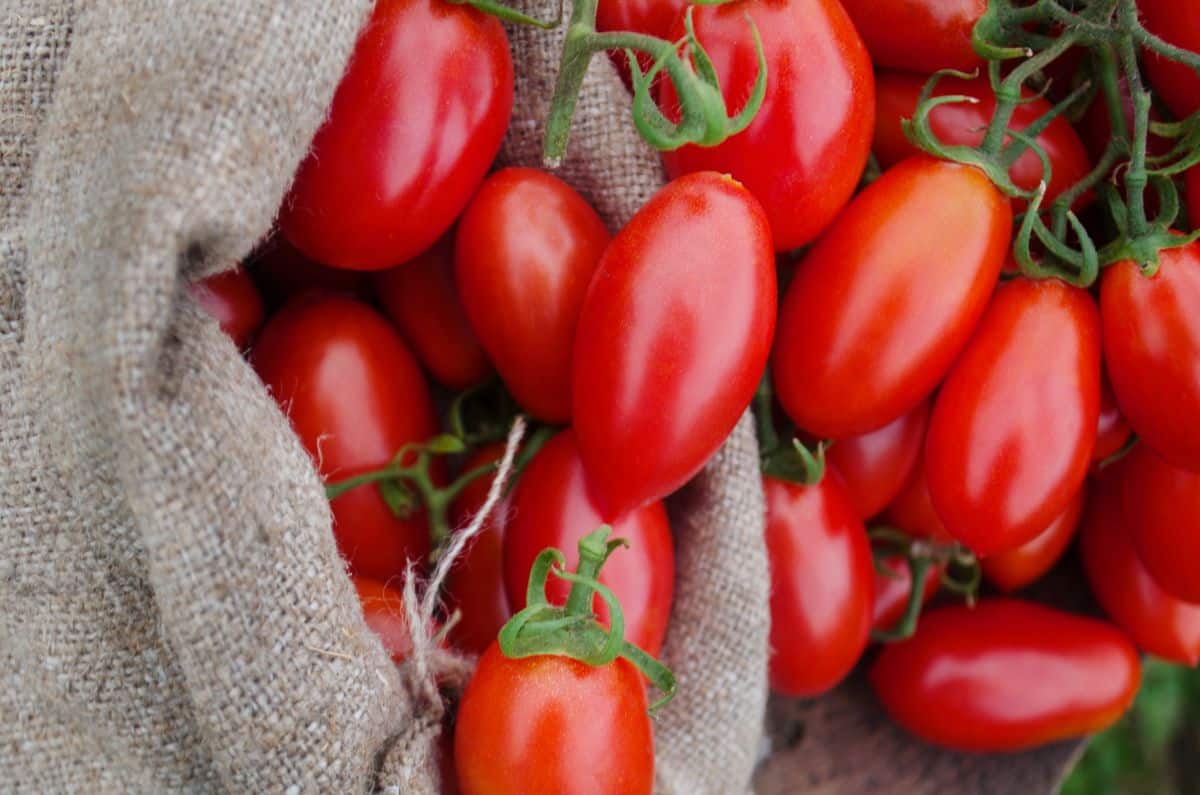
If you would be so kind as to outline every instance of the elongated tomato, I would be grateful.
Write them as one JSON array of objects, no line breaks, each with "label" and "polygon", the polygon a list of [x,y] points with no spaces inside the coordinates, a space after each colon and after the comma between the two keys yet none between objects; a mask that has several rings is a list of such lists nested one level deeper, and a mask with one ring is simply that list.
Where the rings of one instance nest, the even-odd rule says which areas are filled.
[{"label": "elongated tomato", "polygon": [[656,194],[614,239],[602,258],[584,302],[573,351],[573,419],[581,456],[605,520],[670,494],[693,476],[719,447],[751,400],[765,366],[775,323],[776,297],[774,263],[767,220],[758,202],[734,179],[707,172],[678,178]]},{"label": "elongated tomato", "polygon": [[1008,249],[1012,219],[1008,201],[978,169],[921,157],[899,163],[857,196],[801,262],[782,302],[772,366],[777,395],[786,413],[802,428],[818,436],[838,438],[875,431],[914,409],[931,393],[966,343],[985,308]]},{"label": "elongated tomato", "polygon": [[263,323],[264,309],[260,293],[251,278],[240,265],[232,269],[209,277],[190,285],[190,292],[193,298],[213,317],[239,350],[246,349]]},{"label": "elongated tomato", "polygon": [[1200,474],[1172,466],[1144,444],[1140,444],[1133,452],[1119,463],[1124,515],[1129,524],[1134,544],[1146,568],[1163,589],[1177,598],[1194,603],[1200,603]]},{"label": "elongated tomato", "polygon": [[828,450],[827,459],[841,477],[861,518],[867,519],[877,514],[897,496],[907,480],[920,456],[928,415],[928,405],[924,403],[918,408],[876,431],[839,440]]},{"label": "elongated tomato", "polygon": [[385,649],[396,663],[402,663],[412,649],[412,639],[410,634],[401,592],[377,580],[354,576],[352,580],[361,604],[365,623],[379,638]]},{"label": "elongated tomato", "polygon": [[864,40],[874,63],[879,66],[927,74],[947,68],[970,72],[984,62],[974,51],[971,40],[972,28],[986,10],[988,0],[841,0],[844,6]]},{"label": "elongated tomato", "polygon": [[931,500],[950,534],[982,557],[1017,547],[1033,539],[1063,512],[1084,481],[1090,461],[1099,415],[1100,347],[1099,314],[1090,293],[1057,280],[1035,281],[1019,278],[999,287],[977,332],[947,378],[935,401],[926,443],[925,464]]},{"label": "elongated tomato", "polygon": [[989,599],[973,607],[947,606],[925,614],[912,640],[884,647],[868,675],[873,688],[887,713],[905,729],[930,743],[962,751],[1016,751],[1099,731],[1116,721],[1130,705],[1138,688],[1140,667],[1136,650],[1125,635],[1107,623],[1054,610],[1016,599]]},{"label": "elongated tomato", "polygon": [[[1200,51],[1200,17],[1193,3],[1176,0],[1138,0],[1137,7],[1148,30],[1172,44],[1194,52]],[[1146,53],[1145,66],[1153,86],[1159,93],[1176,116],[1182,120],[1200,108],[1200,77],[1187,65],[1167,59],[1153,53]]]},{"label": "elongated tomato", "polygon": [[1086,490],[1085,486],[1072,498],[1067,507],[1049,526],[1031,540],[1016,548],[992,555],[983,560],[981,564],[984,577],[1003,592],[1010,593],[1030,585],[1044,576],[1062,556],[1073,539],[1082,513]]}]

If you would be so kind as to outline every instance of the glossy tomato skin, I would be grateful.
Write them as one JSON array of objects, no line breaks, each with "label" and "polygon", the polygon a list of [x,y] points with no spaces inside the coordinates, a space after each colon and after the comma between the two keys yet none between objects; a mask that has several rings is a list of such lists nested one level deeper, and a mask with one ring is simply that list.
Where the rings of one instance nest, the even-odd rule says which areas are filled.
[{"label": "glossy tomato skin", "polygon": [[864,520],[876,515],[899,494],[919,458],[928,417],[929,404],[923,403],[914,410],[876,431],[836,441],[827,451],[827,461],[836,469],[848,491],[859,515]]},{"label": "glossy tomato skin", "polygon": [[567,422],[571,415],[571,354],[580,311],[592,277],[611,237],[596,211],[569,185],[549,173],[527,168],[507,168],[490,176],[469,204],[459,224],[456,239],[455,276],[467,315],[481,342],[515,399],[536,417],[551,422]]},{"label": "glossy tomato skin", "polygon": [[[578,562],[578,540],[605,523],[600,508],[592,497],[573,431],[567,429],[550,440],[529,463],[512,495],[512,515],[506,529],[504,545],[504,578],[510,604],[517,610],[524,608],[529,572],[537,555],[548,546],[562,551],[572,572]],[[674,588],[674,549],[665,507],[655,500],[612,521],[612,538],[626,538],[629,547],[615,550],[599,574],[599,581],[611,588],[623,608],[626,639],[655,656],[661,648],[668,621]],[[564,604],[571,586],[567,582],[552,576],[546,587],[551,602]],[[593,602],[599,619],[607,625],[609,614],[607,606],[597,596]]]},{"label": "glossy tomato skin", "polygon": [[643,677],[623,658],[597,668],[566,657],[544,655],[508,660],[495,643],[485,652],[464,692],[458,712],[455,733],[455,755],[459,786],[464,795],[518,795],[522,793],[558,793],[562,795],[650,795],[653,785],[654,743]]},{"label": "glossy tomato skin", "polygon": [[1061,514],[1082,485],[1088,469],[1098,421],[1100,384],[1100,320],[1095,303],[1088,292],[1053,279],[1040,281],[1017,278],[998,288],[976,333],[940,389],[931,417],[925,451],[926,474],[932,502],[950,534],[981,557],[1013,549],[1033,539]]},{"label": "glossy tomato skin", "polygon": [[1129,440],[1132,430],[1121,413],[1107,377],[1102,377],[1100,409],[1096,440],[1092,456],[1093,462],[1101,462],[1120,451]]},{"label": "glossy tomato skin", "polygon": [[1063,555],[1074,537],[1082,514],[1086,491],[1085,486],[1072,498],[1063,512],[1051,522],[1049,526],[1031,540],[1018,547],[989,556],[981,562],[983,576],[992,584],[1005,593],[1011,593],[1032,584],[1043,577]]},{"label": "glossy tomato skin", "polygon": [[1165,591],[1179,599],[1200,604],[1200,474],[1173,466],[1142,443],[1133,452],[1119,463],[1123,511],[1139,556],[1151,575]]},{"label": "glossy tomato skin", "polygon": [[[872,630],[883,632],[893,629],[904,614],[910,594],[912,579],[912,574],[904,558],[896,555],[883,559],[883,565],[893,576],[883,575],[876,570],[874,584],[874,604],[872,616]],[[926,571],[922,596],[922,603],[927,604],[939,590],[941,570],[938,566],[930,566]]]},{"label": "glossy tomato skin", "polygon": [[444,239],[431,249],[401,266],[372,274],[371,283],[377,298],[421,363],[434,379],[451,390],[459,391],[483,382],[491,372],[491,366],[468,321],[454,281],[454,262],[452,242]]},{"label": "glossy tomato skin", "polygon": [[574,346],[572,392],[574,429],[593,492],[607,520],[673,492],[695,474],[726,438],[749,403],[765,367],[775,323],[776,297],[774,262],[767,220],[758,202],[733,179],[711,173],[698,173],[676,179],[656,194],[618,234],[604,254],[584,302]]},{"label": "glossy tomato skin", "polygon": [[[693,17],[697,37],[712,59],[731,113],[737,111],[751,91],[757,74],[758,60],[746,17],[754,21],[762,39],[768,72],[766,98],[748,128],[715,147],[686,146],[663,156],[669,176],[707,170],[731,174],[762,202],[769,218],[776,251],[789,251],[814,240],[852,196],[869,154],[873,115],[874,80],[867,52],[838,0],[746,0],[723,6],[695,6]],[[662,82],[662,101],[669,114],[678,105],[672,83]],[[685,32],[682,14],[668,38],[678,40]]]},{"label": "glossy tomato skin", "polygon": [[[1173,44],[1194,52],[1200,52],[1200,19],[1194,4],[1177,0],[1138,0],[1137,5],[1146,29]],[[1200,109],[1200,77],[1189,67],[1148,52],[1145,57],[1144,64],[1153,87],[1162,97],[1175,115],[1181,120]]]},{"label": "glossy tomato skin", "polygon": [[402,264],[429,248],[446,232],[488,170],[507,128],[513,100],[513,72],[507,39],[499,20],[471,7],[434,0],[382,0],[376,4],[333,99],[329,117],[317,133],[280,212],[279,225],[286,238],[308,257],[335,267],[373,271]]},{"label": "glossy tomato skin", "polygon": [[814,435],[836,439],[877,430],[916,408],[935,388],[969,338],[985,308],[1009,245],[1012,216],[1008,201],[978,169],[921,157],[900,162],[858,195],[802,260],[782,302],[773,356],[773,378],[782,407],[797,424]]},{"label": "glossy tomato skin", "polygon": [[972,29],[987,7],[987,0],[840,0],[863,38],[874,65],[926,74],[947,68],[970,71],[982,65],[983,61],[974,51],[971,42]]},{"label": "glossy tomato skin", "polygon": [[[419,366],[392,325],[372,308],[349,297],[309,295],[299,297],[270,319],[252,353],[253,364],[315,462],[324,481],[330,483],[385,466],[406,443],[425,441],[437,431],[437,421]],[[335,536],[352,573],[384,581],[403,575],[407,559],[424,560],[431,544],[423,513],[402,521],[391,512],[375,487],[368,485],[347,492],[331,502]]]},{"label": "glossy tomato skin", "polygon": [[[913,117],[926,77],[898,72],[890,72],[877,75],[875,133],[873,149],[881,165],[885,169],[920,151],[904,137],[900,120]],[[977,103],[952,103],[939,106],[930,113],[930,125],[937,138],[946,144],[974,146],[980,145],[997,103],[986,75],[969,81],[947,78],[938,84],[935,96],[959,94],[977,98]],[[1066,118],[1058,117],[1035,138],[1051,162],[1051,176],[1043,203],[1047,206],[1062,193],[1088,174],[1091,168],[1088,153],[1079,137]],[[1044,176],[1042,162],[1035,152],[1028,150],[1008,169],[1010,176],[1019,188],[1035,190]],[[1023,94],[1024,101],[1016,107],[1010,127],[1020,132],[1051,110],[1051,103],[1027,89]],[[1026,206],[1025,201],[1015,201],[1014,206],[1018,212]]]},{"label": "glossy tomato skin", "polygon": [[770,684],[775,691],[793,696],[814,696],[835,686],[849,673],[865,649],[873,617],[875,571],[865,529],[841,480],[831,469],[816,486],[799,485],[767,476],[763,480],[767,509],[766,542],[771,572]]},{"label": "glossy tomato skin", "polygon": [[1014,598],[985,599],[972,608],[962,605],[947,606],[925,613],[912,640],[884,647],[868,675],[875,693],[889,715],[908,731],[933,744],[961,751],[993,752],[1018,751],[1059,740],[1096,732],[1115,722],[1130,705],[1138,689],[1140,668],[1137,652],[1125,635],[1107,623],[1058,611]]},{"label": "glossy tomato skin", "polygon": [[251,278],[240,265],[232,269],[206,278],[189,286],[189,291],[194,299],[213,317],[239,350],[246,349],[263,323],[264,309],[261,295]]},{"label": "glossy tomato skin", "polygon": [[1200,606],[1180,600],[1163,590],[1146,569],[1138,556],[1130,534],[1131,526],[1123,510],[1119,471],[1124,464],[1117,463],[1112,472],[1106,472],[1090,495],[1080,534],[1080,552],[1085,573],[1094,595],[1109,617],[1144,650],[1161,658],[1194,667],[1200,660]]},{"label": "glossy tomato skin", "polygon": [[1165,250],[1159,253],[1159,269],[1154,277],[1146,278],[1133,261],[1123,261],[1105,269],[1101,284],[1101,307],[1104,329],[1105,366],[1121,412],[1142,440],[1175,465],[1200,471],[1200,369],[1196,364],[1200,359],[1200,248],[1200,242]]},{"label": "glossy tomato skin", "polygon": [[940,542],[949,542],[954,541],[936,510],[929,494],[923,450],[901,490],[884,511],[883,516],[885,523],[893,526],[914,537],[928,539]]},{"label": "glossy tomato skin", "polygon": [[374,579],[359,577],[351,577],[362,607],[365,623],[380,639],[385,649],[397,664],[402,663],[412,650],[412,639],[409,630],[401,591]]}]

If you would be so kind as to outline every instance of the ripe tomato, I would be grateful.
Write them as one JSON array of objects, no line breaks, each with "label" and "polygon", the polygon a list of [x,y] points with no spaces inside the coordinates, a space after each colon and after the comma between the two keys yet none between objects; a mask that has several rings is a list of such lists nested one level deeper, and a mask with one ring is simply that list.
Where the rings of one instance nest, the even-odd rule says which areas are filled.
[{"label": "ripe tomato", "polygon": [[[1137,6],[1147,29],[1172,44],[1194,52],[1200,51],[1200,18],[1193,3],[1176,0],[1138,0]],[[1189,66],[1166,59],[1152,53],[1147,53],[1144,62],[1151,83],[1177,117],[1182,119],[1200,109],[1200,77]]]},{"label": "ripe tomato", "polygon": [[776,301],[774,262],[766,216],[751,194],[731,178],[711,173],[698,173],[677,179],[658,192],[630,221],[607,248],[588,291],[578,325],[573,357],[573,417],[580,450],[602,516],[607,520],[675,491],[699,470],[728,435],[753,396],[765,366],[774,328]]},{"label": "ripe tomato", "polygon": [[769,477],[763,478],[767,510],[766,541],[771,573],[770,683],[774,690],[792,696],[813,696],[832,688],[848,674],[864,651],[872,623],[874,570],[871,550],[863,524],[837,474],[828,469],[820,483],[808,487]]},{"label": "ripe tomato", "polygon": [[472,7],[435,0],[382,0],[376,3],[334,97],[328,119],[319,130],[280,211],[279,224],[284,236],[307,256],[333,266],[358,270],[376,270],[404,263],[432,246],[447,230],[487,172],[507,128],[513,99],[513,74],[508,42],[499,20]]},{"label": "ripe tomato", "polygon": [[[926,77],[902,73],[882,73],[877,76],[875,135],[873,149],[882,167],[887,168],[920,151],[904,137],[900,120],[913,117]],[[945,79],[938,84],[935,96],[958,94],[975,97],[978,104],[956,103],[939,106],[929,115],[931,128],[940,140],[948,144],[978,146],[982,141],[996,105],[995,96],[986,75],[971,81]],[[1058,117],[1036,138],[1051,162],[1051,176],[1043,204],[1047,206],[1062,193],[1089,173],[1091,166],[1088,155],[1079,136],[1066,118]],[[1042,162],[1035,152],[1027,149],[1009,169],[1010,176],[1019,188],[1035,190],[1044,176]],[[1021,132],[1052,108],[1051,103],[1027,89],[1023,93],[1024,101],[1016,107],[1010,127]],[[1022,200],[1013,202],[1017,211],[1023,210],[1027,203]]]},{"label": "ripe tomato", "polygon": [[[449,632],[455,647],[481,655],[496,638],[501,628],[512,615],[505,589],[503,573],[503,542],[510,502],[506,498],[488,517],[482,530],[450,572],[446,581],[446,606],[448,611],[458,608],[461,617]],[[488,475],[472,481],[452,504],[451,515],[456,527],[465,527],[484,503],[494,476]],[[495,443],[481,448],[464,462],[462,471],[466,472],[488,463],[499,461],[504,456],[504,443]]]},{"label": "ripe tomato", "polygon": [[1144,444],[1139,444],[1135,450],[1119,463],[1124,515],[1129,523],[1131,535],[1139,556],[1151,575],[1165,591],[1179,599],[1200,604],[1200,474],[1172,466]]},{"label": "ripe tomato", "polygon": [[1106,613],[1145,651],[1165,659],[1194,667],[1200,660],[1200,606],[1180,600],[1163,590],[1149,573],[1136,553],[1122,505],[1119,470],[1124,466],[1116,464],[1114,472],[1105,474],[1090,496],[1080,534],[1080,550],[1084,569],[1093,592]]},{"label": "ripe tomato", "polygon": [[509,660],[494,642],[481,659],[463,694],[457,717],[454,747],[459,786],[464,795],[492,795],[526,793],[649,795],[653,786],[654,742],[643,677],[622,657],[605,666],[594,667],[567,657],[544,655]]},{"label": "ripe tomato", "polygon": [[436,381],[455,391],[463,390],[486,379],[492,369],[467,319],[454,282],[454,260],[451,240],[447,238],[413,260],[395,268],[373,274],[371,280],[376,296],[422,364]]},{"label": "ripe tomato", "polygon": [[[762,40],[767,67],[766,98],[748,128],[715,147],[687,146],[663,155],[669,176],[707,170],[731,174],[762,202],[769,218],[776,251],[788,251],[811,242],[848,202],[861,176],[869,154],[873,115],[874,80],[869,57],[851,22],[836,0],[744,0],[724,6],[695,6],[693,18],[697,37],[711,58],[731,112],[736,112],[750,93],[758,73],[757,54],[746,17],[755,22]],[[662,81],[662,100],[668,114],[678,108],[673,83]],[[677,40],[684,35],[683,15],[679,15],[669,39]]]},{"label": "ripe tomato", "polygon": [[[504,534],[504,578],[510,603],[516,611],[525,607],[530,570],[537,555],[548,546],[563,551],[570,571],[578,564],[578,541],[606,522],[592,495],[572,430],[565,430],[550,440],[528,464],[512,496],[513,513]],[[600,573],[599,581],[611,588],[623,608],[626,638],[655,657],[661,648],[670,612],[674,583],[674,550],[666,510],[658,500],[623,515],[612,523],[612,538],[625,538],[630,546],[615,551]],[[571,584],[551,576],[546,592],[552,603],[565,604]],[[608,607],[596,596],[593,601],[599,620],[608,625]]]},{"label": "ripe tomato", "polygon": [[841,0],[863,39],[875,65],[928,74],[947,68],[970,71],[982,65],[983,61],[974,51],[971,41],[972,28],[986,10],[988,0]]},{"label": "ripe tomato", "polygon": [[397,664],[402,663],[412,649],[412,639],[410,634],[401,592],[377,580],[361,577],[352,577],[363,611],[365,623],[380,639],[385,649]]},{"label": "ripe tomato", "polygon": [[592,277],[611,237],[596,211],[566,183],[551,174],[527,168],[507,168],[490,176],[472,200],[459,223],[456,240],[455,275],[469,320],[514,398],[533,415],[550,422],[567,422],[571,416],[571,353],[580,311]]},{"label": "ripe tomato", "polygon": [[961,605],[942,607],[924,615],[912,640],[884,647],[869,673],[870,682],[885,710],[902,727],[928,742],[961,751],[1016,751],[1098,731],[1115,722],[1132,702],[1138,688],[1140,667],[1136,649],[1120,631],[1102,621],[1064,613],[1018,599],[985,599],[973,608]]},{"label": "ripe tomato", "polygon": [[786,413],[802,428],[815,435],[838,439],[879,429],[916,408],[933,390],[968,340],[987,303],[1009,245],[1012,216],[1008,201],[976,168],[921,157],[907,160],[884,173],[854,200],[802,260],[783,300],[773,358],[773,374],[778,397]]},{"label": "ripe tomato", "polygon": [[928,417],[928,403],[923,403],[914,410],[876,431],[839,440],[828,450],[827,459],[841,477],[861,518],[866,519],[876,515],[896,497],[905,484],[919,457]]},{"label": "ripe tomato", "polygon": [[189,286],[189,292],[207,313],[217,320],[222,330],[228,335],[239,350],[246,349],[263,323],[264,311],[262,300],[257,288],[241,265],[229,270],[206,278]]},{"label": "ripe tomato", "polygon": [[[894,628],[905,612],[910,595],[912,579],[912,574],[905,560],[897,555],[883,559],[883,565],[893,576],[887,576],[875,571],[874,586],[874,603],[871,628],[875,631],[885,632]],[[922,604],[927,604],[939,590],[941,570],[938,566],[930,566],[926,571],[922,596]]]},{"label": "ripe tomato", "polygon": [[[670,40],[674,23],[690,3],[686,0],[602,0],[597,4],[596,29],[601,32],[630,31]],[[627,57],[624,51],[610,51],[610,55],[627,86],[631,86]],[[647,72],[653,65],[653,60],[647,53],[638,53],[637,58],[643,72]]]},{"label": "ripe tomato", "polygon": [[932,502],[950,534],[981,557],[1013,549],[1033,539],[1061,514],[1082,485],[1089,465],[1099,416],[1100,344],[1099,314],[1090,293],[1057,280],[1034,281],[1020,277],[999,287],[973,339],[955,364],[934,403],[925,449],[926,474]]},{"label": "ripe tomato", "polygon": [[1105,364],[1122,414],[1143,440],[1174,465],[1200,471],[1200,366],[1200,311],[1200,242],[1179,248],[1164,249],[1159,255],[1160,267],[1154,278],[1143,277],[1133,261],[1120,262],[1106,269],[1101,282],[1101,307],[1104,329]]},{"label": "ripe tomato", "polygon": [[1120,451],[1129,440],[1132,430],[1122,415],[1113,395],[1111,386],[1107,378],[1102,376],[1101,382],[1100,409],[1096,440],[1092,455],[1092,462],[1101,462]]},{"label": "ripe tomato", "polygon": [[[436,417],[419,367],[390,322],[366,305],[347,297],[310,295],[299,297],[270,319],[251,355],[254,365],[328,483],[386,466],[404,444],[426,440],[438,430]],[[386,582],[404,573],[407,559],[424,560],[431,543],[422,513],[402,521],[393,514],[374,485],[365,485],[348,491],[331,502],[335,535],[353,573]]]},{"label": "ripe tomato", "polygon": [[946,529],[932,502],[928,489],[923,450],[900,492],[887,507],[883,515],[884,521],[907,533],[912,536],[942,542],[951,542],[953,538]]},{"label": "ripe tomato", "polygon": [[1010,593],[1034,583],[1047,573],[1060,559],[1074,537],[1083,509],[1086,486],[1071,499],[1066,509],[1033,539],[1018,547],[989,556],[981,562],[982,571],[985,578],[1003,592]]}]

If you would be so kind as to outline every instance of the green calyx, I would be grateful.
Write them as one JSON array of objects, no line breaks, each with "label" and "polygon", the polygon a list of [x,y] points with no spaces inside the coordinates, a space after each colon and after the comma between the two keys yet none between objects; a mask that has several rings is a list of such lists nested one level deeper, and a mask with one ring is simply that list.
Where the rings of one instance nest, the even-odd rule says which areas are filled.
[{"label": "green calyx", "polygon": [[964,597],[968,604],[974,604],[982,577],[979,562],[971,552],[958,543],[942,544],[914,538],[900,530],[885,526],[877,526],[869,531],[876,571],[882,576],[893,580],[897,575],[884,564],[889,558],[902,557],[908,569],[910,588],[904,612],[894,627],[884,630],[872,630],[871,637],[878,642],[898,642],[908,639],[915,633],[924,600],[925,581],[931,568],[935,567],[940,570],[939,580],[942,587]]},{"label": "green calyx", "polygon": [[[530,571],[525,608],[510,619],[499,632],[498,642],[503,655],[513,659],[542,655],[566,656],[592,666],[604,666],[624,657],[640,671],[663,695],[649,707],[652,714],[674,698],[677,683],[671,671],[644,651],[624,639],[624,616],[619,602],[611,590],[596,580],[600,570],[613,551],[628,544],[624,539],[608,540],[612,528],[605,524],[579,541],[579,563],[575,573],[565,571],[565,558],[558,549],[548,548],[539,553]],[[562,606],[551,605],[546,596],[546,585],[551,575],[570,582],[571,588],[566,604]],[[593,598],[596,594],[609,606],[610,628],[606,629],[599,623],[592,609]]]},{"label": "green calyx", "polygon": [[792,437],[787,443],[783,442],[775,424],[773,390],[768,372],[764,373],[756,392],[753,405],[759,444],[761,470],[763,474],[777,479],[808,486],[814,486],[820,483],[824,476],[826,467],[825,452],[833,442],[823,441],[818,443],[815,452],[811,451],[799,439]]}]

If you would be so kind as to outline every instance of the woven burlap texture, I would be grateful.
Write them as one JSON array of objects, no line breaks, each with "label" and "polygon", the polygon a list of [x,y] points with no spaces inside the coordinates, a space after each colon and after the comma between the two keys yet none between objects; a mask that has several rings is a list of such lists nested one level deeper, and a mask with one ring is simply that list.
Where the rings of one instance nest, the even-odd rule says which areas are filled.
[{"label": "woven burlap texture", "polygon": [[[0,757],[0,787],[26,791],[436,792],[438,710],[417,698],[364,624],[330,532],[330,515],[314,468],[270,396],[234,348],[187,296],[186,282],[234,264],[262,237],[327,106],[370,3],[366,0],[189,0],[186,4],[161,0],[4,0],[0,5],[0,257]],[[677,595],[665,655],[680,677],[681,695],[657,721],[658,787],[663,792],[745,791],[754,761],[765,697],[766,567],[753,433],[744,421],[719,456],[671,506],[678,547]],[[589,76],[563,174],[617,226],[662,182],[657,160],[634,136],[624,116],[627,99],[610,66],[600,57]],[[503,162],[536,164],[540,120],[557,63],[557,36],[511,29],[518,82],[513,131],[502,153]],[[554,4],[540,3],[528,10],[553,16]]]}]

